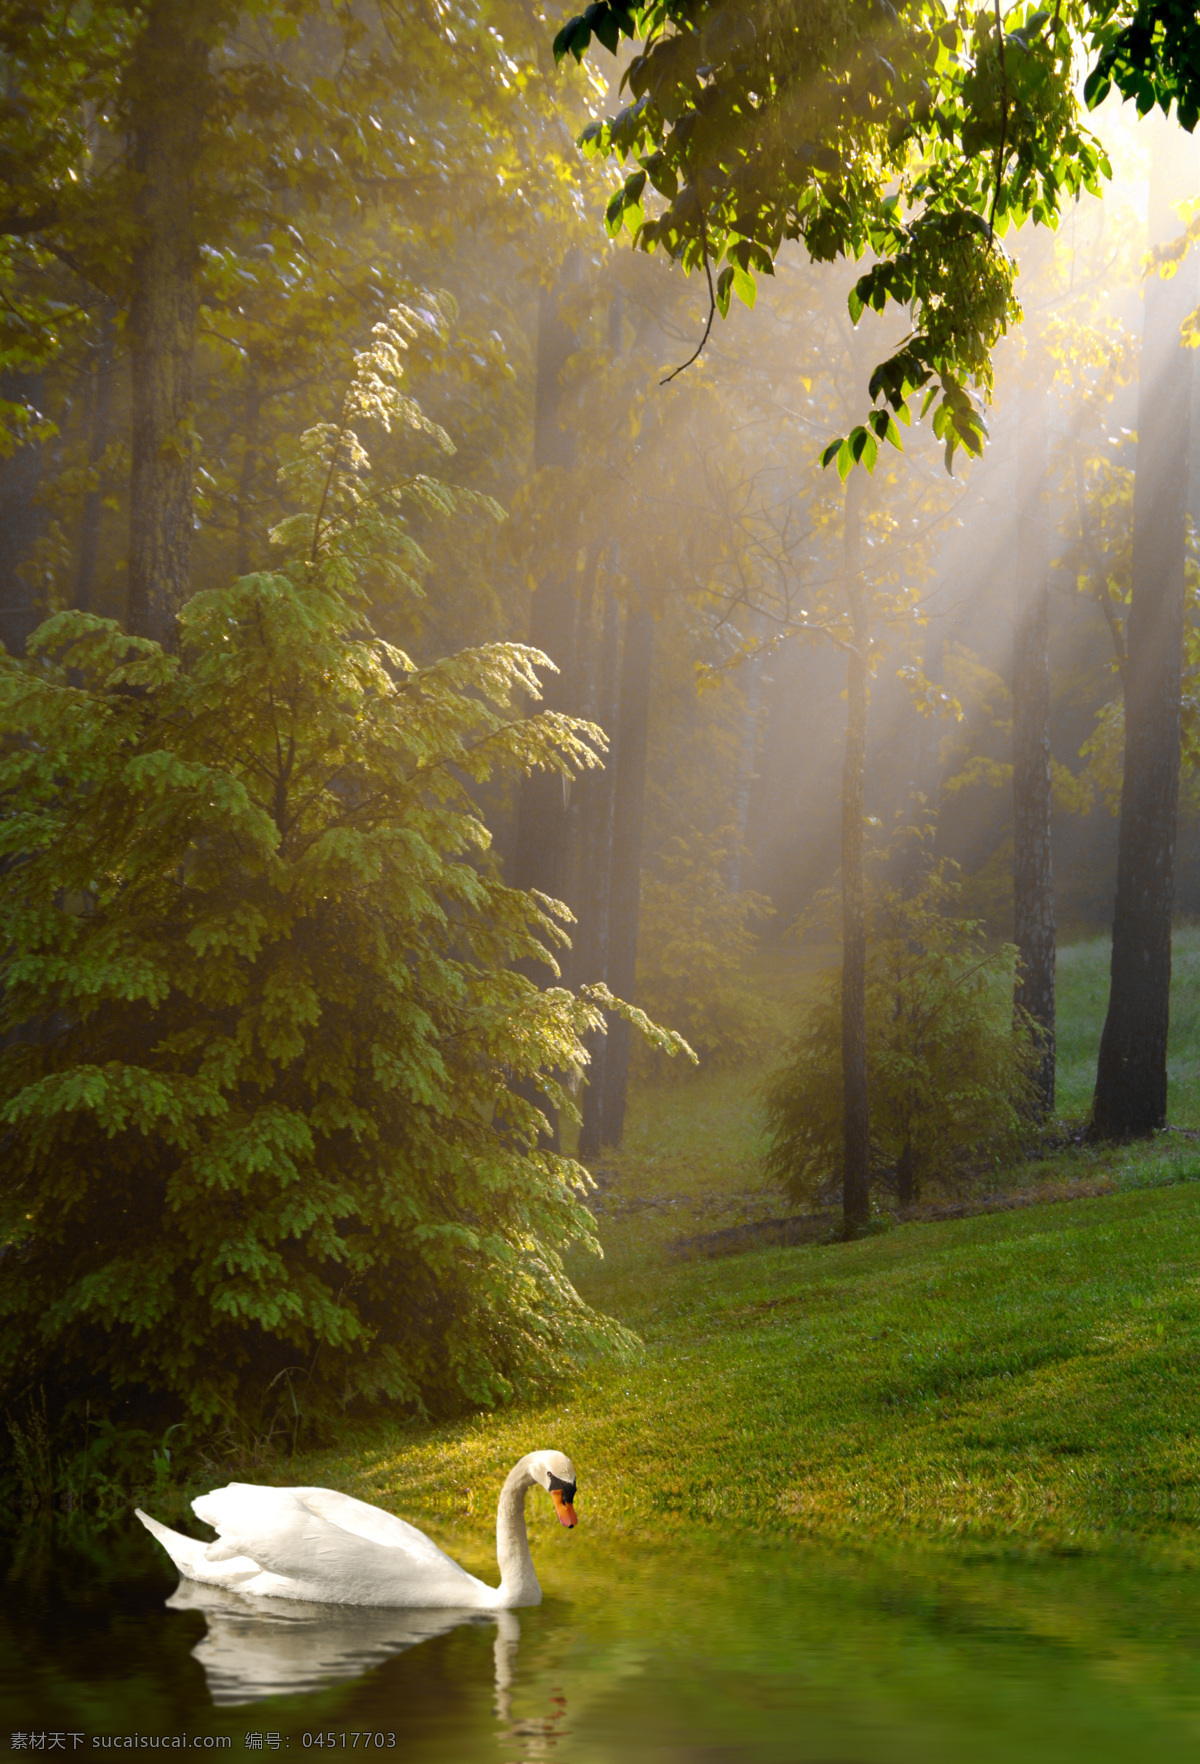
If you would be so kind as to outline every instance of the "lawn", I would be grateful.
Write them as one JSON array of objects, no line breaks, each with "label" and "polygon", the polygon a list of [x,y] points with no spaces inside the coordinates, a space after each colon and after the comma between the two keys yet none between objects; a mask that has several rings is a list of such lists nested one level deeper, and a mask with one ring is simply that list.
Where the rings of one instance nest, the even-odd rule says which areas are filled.
[{"label": "lawn", "polygon": [[[623,1153],[600,1167],[599,1207],[608,1254],[647,1263],[678,1239],[792,1211],[777,1192],[764,1184],[760,1168],[764,1142],[758,1094],[770,1060],[759,1067],[734,1071],[681,1072],[668,1082],[634,1088]],[[1108,988],[1108,940],[1092,939],[1060,950],[1058,970],[1058,1136],[1079,1135],[1090,1103]],[[1073,1145],[1052,1157],[1023,1161],[989,1177],[981,1190],[1068,1190],[1084,1185],[1123,1188],[1164,1179],[1172,1169],[1189,1172],[1194,1161],[1189,1141],[1169,1134],[1150,1146],[1115,1149]],[[1171,1126],[1186,1130],[1200,1130],[1200,928],[1185,927],[1176,933],[1169,1065]],[[811,984],[814,962],[784,954],[763,978],[775,1003],[797,1018]]]},{"label": "lawn", "polygon": [[[1061,1552],[1129,1546],[1193,1558],[1193,1531],[1173,1522],[1200,1512],[1200,1139],[1170,1133],[1146,1146],[1102,1151],[1076,1146],[1007,1174],[1012,1187],[1090,1182],[1107,1193],[964,1218],[904,1224],[857,1243],[769,1249],[714,1260],[677,1251],[678,1239],[740,1216],[780,1209],[757,1177],[758,1128],[748,1075],[719,1073],[645,1090],[635,1098],[626,1153],[608,1169],[598,1222],[606,1258],[573,1269],[588,1299],[634,1327],[644,1347],[625,1363],[595,1365],[551,1398],[437,1427],[378,1426],[289,1468],[289,1479],[330,1482],[425,1521],[485,1567],[496,1486],[513,1459],[537,1445],[555,1444],[577,1460],[584,1513],[602,1511],[607,1531],[632,1538],[718,1516],[721,1524],[836,1541],[951,1543]],[[1097,942],[1063,952],[1065,1096],[1086,1096],[1085,1070],[1098,1036],[1105,952]],[[1193,1110],[1200,935],[1180,936],[1179,995],[1172,1049],[1173,1099],[1186,1120]]]}]

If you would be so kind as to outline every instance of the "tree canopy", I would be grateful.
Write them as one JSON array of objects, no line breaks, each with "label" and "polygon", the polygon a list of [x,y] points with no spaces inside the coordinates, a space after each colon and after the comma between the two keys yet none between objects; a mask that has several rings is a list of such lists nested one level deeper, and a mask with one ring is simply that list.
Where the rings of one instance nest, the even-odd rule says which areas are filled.
[{"label": "tree canopy", "polygon": [[857,460],[873,466],[882,439],[899,444],[898,422],[911,422],[913,395],[921,393],[950,465],[956,450],[981,451],[995,344],[1019,315],[1013,261],[1000,241],[1027,217],[1050,226],[1082,189],[1096,193],[1109,168],[1101,146],[1083,124],[1074,90],[1076,58],[1081,47],[1098,57],[1085,92],[1093,104],[1114,84],[1144,110],[1176,104],[1185,127],[1194,127],[1200,74],[1195,15],[1184,5],[1069,4],[948,10],[933,0],[852,0],[852,4],[732,4],[727,0],[658,0],[641,7],[599,0],[560,28],[555,57],[583,59],[593,39],[615,54],[623,36],[638,40],[619,82],[630,103],[585,128],[579,143],[590,156],[611,155],[628,168],[606,211],[610,233],[628,230],[637,249],[657,251],[708,277],[712,315],[727,312],[733,295],[753,305],[757,276],[770,275],[783,243],[798,239],[816,261],[875,259],[848,296],[852,318],[896,304],[910,316],[911,332],[869,375],[869,417],[825,449],[844,477]]}]

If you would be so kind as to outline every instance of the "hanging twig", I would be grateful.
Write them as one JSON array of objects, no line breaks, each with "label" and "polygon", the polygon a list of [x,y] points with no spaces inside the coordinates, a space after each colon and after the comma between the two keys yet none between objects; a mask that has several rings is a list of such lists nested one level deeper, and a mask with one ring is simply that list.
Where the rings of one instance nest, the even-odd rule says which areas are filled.
[{"label": "hanging twig", "polygon": [[693,364],[702,352],[710,335],[716,311],[717,302],[707,242],[707,236],[703,210],[701,210],[700,229],[703,259],[707,280],[710,299],[710,307],[704,332],[697,348],[691,357],[660,381],[660,386],[667,384]]}]

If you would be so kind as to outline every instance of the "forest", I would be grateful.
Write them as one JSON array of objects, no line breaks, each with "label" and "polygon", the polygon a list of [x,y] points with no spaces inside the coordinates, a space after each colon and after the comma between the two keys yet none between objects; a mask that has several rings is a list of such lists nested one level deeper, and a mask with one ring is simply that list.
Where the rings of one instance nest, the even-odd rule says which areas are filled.
[{"label": "forest", "polygon": [[[1200,1169],[1200,555],[1194,347],[1200,340],[1200,26],[1175,0],[1077,0],[977,9],[938,0],[597,0],[573,18],[525,0],[0,0],[0,1453],[11,1514],[114,1510],[148,1486],[168,1508],[208,1472],[303,1481],[292,1465],[425,1501],[437,1467],[491,1458],[574,1392],[593,1392],[592,1443],[615,1511],[653,1423],[671,1434],[669,1494],[710,1489],[717,1446],[655,1392],[684,1387],[698,1318],[738,1382],[758,1481],[816,1534],[876,1525],[902,1457],[914,1526],[945,1522],[947,1390],[997,1416],[1055,1357],[1063,1271],[1036,1231],[1081,1232],[1068,1258],[1100,1330],[1128,1280],[1174,1318],[1153,1424],[1096,1405],[1065,1368],[1051,1408],[1074,1413],[1104,1488],[1192,1486],[1198,1473],[1180,1392],[1199,1314],[1177,1244]],[[827,1323],[854,1340],[938,1244],[979,1296],[978,1338],[943,1376],[936,1298],[893,1325],[921,1344],[925,1431],[909,1406],[849,1494],[845,1429],[889,1348],[861,1345],[839,1393],[812,1379],[768,1402],[731,1322],[848,1282]],[[1036,1438],[1015,1480],[978,1446],[971,1476],[1019,1533],[1023,1478],[1071,1506],[1071,1451]]]}]

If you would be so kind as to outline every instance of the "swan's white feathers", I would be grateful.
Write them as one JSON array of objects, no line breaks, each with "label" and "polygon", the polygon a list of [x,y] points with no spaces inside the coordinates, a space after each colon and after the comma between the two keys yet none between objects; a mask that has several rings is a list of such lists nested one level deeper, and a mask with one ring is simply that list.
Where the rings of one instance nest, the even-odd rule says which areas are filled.
[{"label": "swan's white feathers", "polygon": [[327,1489],[307,1487],[279,1488],[233,1483],[195,1499],[192,1504],[197,1516],[217,1530],[219,1538],[250,1537],[264,1529],[271,1535],[300,1521],[297,1505],[345,1533],[378,1545],[405,1550],[419,1561],[464,1572],[421,1531],[398,1517],[348,1495]]},{"label": "swan's white feathers", "polygon": [[533,1464],[542,1467],[561,1481],[574,1485],[577,1479],[574,1467],[570,1459],[560,1452],[554,1451],[542,1451],[531,1455]]},{"label": "swan's white feathers", "polygon": [[139,1509],[135,1509],[136,1515],[147,1529],[158,1539],[184,1577],[205,1584],[238,1588],[261,1573],[258,1563],[251,1558],[236,1556],[215,1564],[207,1559],[207,1547],[203,1541],[190,1538],[167,1527]]},{"label": "swan's white feathers", "polygon": [[[273,1488],[235,1483],[194,1500],[193,1511],[218,1531],[218,1541],[204,1551],[207,1564],[249,1559],[264,1576],[264,1585],[251,1584],[248,1591],[355,1604],[376,1602],[450,1606],[475,1603],[484,1588],[416,1528],[395,1517],[344,1494],[318,1488]],[[386,1589],[379,1589],[381,1568],[387,1573]]]},{"label": "swan's white feathers", "polygon": [[343,1493],[321,1488],[306,1488],[294,1491],[312,1511],[346,1531],[375,1543],[406,1550],[417,1560],[450,1568],[461,1575],[466,1573],[424,1533],[399,1517]]},{"label": "swan's white feathers", "polygon": [[524,1491],[536,1482],[548,1489],[551,1477],[574,1484],[574,1467],[560,1452],[536,1452],[520,1460],[506,1480],[497,1510],[497,1551],[502,1585],[494,1588],[466,1572],[416,1527],[378,1508],[336,1491],[309,1487],[280,1488],[233,1483],[193,1500],[195,1514],[217,1531],[217,1539],[209,1544],[177,1534],[138,1509],[138,1518],[164,1546],[184,1578],[246,1594],[319,1603],[438,1609],[494,1610],[541,1602],[541,1592],[529,1553],[524,1516]]}]

